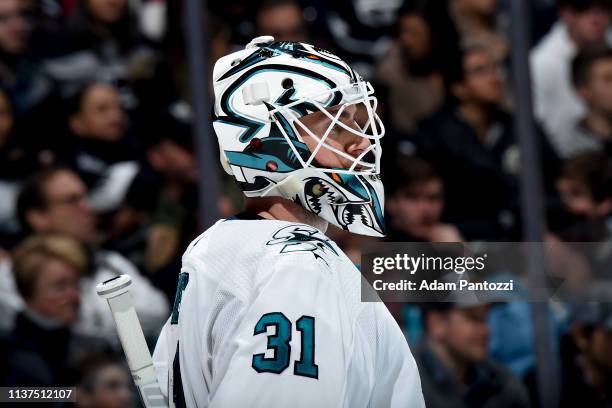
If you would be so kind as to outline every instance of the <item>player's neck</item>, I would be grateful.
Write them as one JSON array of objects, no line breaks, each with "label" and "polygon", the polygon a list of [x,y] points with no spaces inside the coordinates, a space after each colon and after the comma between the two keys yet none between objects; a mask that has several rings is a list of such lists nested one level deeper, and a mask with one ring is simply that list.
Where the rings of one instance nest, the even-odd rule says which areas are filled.
[{"label": "player's neck", "polygon": [[291,201],[281,197],[261,197],[257,198],[247,198],[245,204],[246,210],[256,214],[266,219],[279,220],[302,223],[310,225],[320,230],[325,233],[328,226],[327,222],[315,214],[305,209],[301,206]]}]

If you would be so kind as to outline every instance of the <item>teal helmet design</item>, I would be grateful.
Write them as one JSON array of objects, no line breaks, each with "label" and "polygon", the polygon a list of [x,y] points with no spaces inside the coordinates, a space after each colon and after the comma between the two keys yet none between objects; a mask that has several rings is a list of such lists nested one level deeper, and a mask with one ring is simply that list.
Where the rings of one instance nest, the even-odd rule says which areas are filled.
[{"label": "teal helmet design", "polygon": [[[348,64],[334,54],[308,44],[295,42],[274,42],[272,37],[257,37],[243,49],[221,58],[215,65],[213,75],[215,99],[213,124],[220,147],[221,162],[226,172],[235,178],[247,197],[279,196],[291,200],[340,228],[358,234],[376,236],[384,236],[384,191],[380,176],[381,140],[386,130],[376,112],[377,102],[372,86],[361,78]],[[369,140],[368,147],[354,157],[326,142],[332,131],[338,128]],[[350,163],[349,168],[332,168],[321,165],[315,158],[321,149],[332,151]],[[316,135],[300,118],[315,112],[322,112],[326,117],[326,132]],[[342,120],[342,113],[349,109],[356,111],[354,123],[349,125]],[[312,152],[303,140],[306,134],[318,143]]]}]

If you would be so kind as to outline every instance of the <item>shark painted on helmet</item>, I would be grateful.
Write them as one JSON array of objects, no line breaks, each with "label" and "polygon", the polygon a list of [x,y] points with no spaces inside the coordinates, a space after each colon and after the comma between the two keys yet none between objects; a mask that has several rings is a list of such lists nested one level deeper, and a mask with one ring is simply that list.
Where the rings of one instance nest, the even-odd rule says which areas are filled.
[{"label": "shark painted on helmet", "polygon": [[[331,53],[308,44],[293,42],[274,42],[271,37],[261,37],[252,41],[245,49],[221,58],[215,65],[213,76],[215,100],[213,125],[219,141],[221,161],[226,172],[234,177],[247,197],[261,197],[278,196],[291,200],[340,228],[358,234],[377,236],[384,236],[384,191],[380,176],[381,139],[386,131],[376,112],[377,103],[372,86],[366,82],[343,60]],[[370,140],[369,147],[355,158],[333,147],[325,141],[335,126],[339,126],[354,135]],[[350,168],[332,168],[321,165],[314,156],[321,149],[328,149],[351,162]],[[323,112],[331,123],[324,134],[314,134],[300,119],[314,112]],[[340,121],[340,113],[351,106],[358,106],[363,120],[358,126],[350,127]],[[302,138],[309,134],[318,144],[314,151],[310,150]]]}]

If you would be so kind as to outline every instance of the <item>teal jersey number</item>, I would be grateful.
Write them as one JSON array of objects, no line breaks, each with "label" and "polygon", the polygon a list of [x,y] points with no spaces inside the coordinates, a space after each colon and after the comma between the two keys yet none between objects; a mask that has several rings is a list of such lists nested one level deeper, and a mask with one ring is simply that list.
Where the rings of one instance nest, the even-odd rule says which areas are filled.
[{"label": "teal jersey number", "polygon": [[[277,312],[264,314],[256,324],[254,331],[254,335],[258,335],[266,332],[268,327],[272,326],[275,327],[275,334],[268,335],[267,348],[274,351],[274,357],[270,357],[266,358],[264,353],[254,355],[252,361],[252,367],[259,373],[266,372],[279,374],[289,367],[290,363],[291,348],[290,343],[292,336],[292,323],[283,313]],[[317,379],[318,377],[318,367],[315,363],[315,321],[314,317],[308,316],[302,316],[296,323],[297,330],[301,333],[301,350],[300,359],[294,362],[294,374]]]},{"label": "teal jersey number", "polygon": [[180,272],[175,297],[175,299],[171,316],[171,325],[175,325],[178,324],[180,308],[183,293],[187,286],[189,281],[189,274],[186,272]]},{"label": "teal jersey number", "polygon": [[315,338],[314,317],[308,316],[303,316],[296,321],[297,330],[301,332],[301,353],[300,360],[296,361],[294,365],[294,374],[314,378],[318,378],[318,366],[314,363],[315,357]]},{"label": "teal jersey number", "polygon": [[264,353],[253,355],[252,366],[258,373],[265,372],[280,374],[289,366],[291,349],[290,343],[291,337],[291,323],[283,313],[276,312],[263,315],[255,326],[254,335],[265,333],[268,327],[272,326],[276,328],[276,334],[268,336],[267,348],[274,350],[274,357],[266,358]]}]

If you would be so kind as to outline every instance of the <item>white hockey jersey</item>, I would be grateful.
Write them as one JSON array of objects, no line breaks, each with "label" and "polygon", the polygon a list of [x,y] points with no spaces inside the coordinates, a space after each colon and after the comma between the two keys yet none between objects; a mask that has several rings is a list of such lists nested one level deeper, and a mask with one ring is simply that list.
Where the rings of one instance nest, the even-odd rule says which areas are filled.
[{"label": "white hockey jersey", "polygon": [[231,219],[220,221],[192,242],[185,252],[173,314],[164,327],[153,355],[161,388],[177,406],[198,407],[400,407],[419,408],[424,406],[418,370],[403,334],[383,303],[361,303],[360,298],[361,274],[337,245],[317,229],[307,225],[282,221],[255,219]]}]

